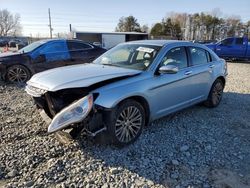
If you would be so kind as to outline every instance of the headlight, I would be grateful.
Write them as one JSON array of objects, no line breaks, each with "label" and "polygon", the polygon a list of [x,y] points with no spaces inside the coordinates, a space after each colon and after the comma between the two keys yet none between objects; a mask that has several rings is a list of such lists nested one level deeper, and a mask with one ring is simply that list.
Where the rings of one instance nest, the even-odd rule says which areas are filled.
[{"label": "headlight", "polygon": [[54,132],[63,128],[73,123],[81,122],[89,113],[91,110],[93,106],[93,96],[91,93],[83,98],[77,101],[69,106],[65,108],[56,115],[53,119],[51,123],[48,128],[48,132]]},{"label": "headlight", "polygon": [[35,87],[32,86],[28,84],[27,86],[26,84],[25,90],[28,94],[34,97],[39,97],[48,91],[46,91],[46,90]]}]

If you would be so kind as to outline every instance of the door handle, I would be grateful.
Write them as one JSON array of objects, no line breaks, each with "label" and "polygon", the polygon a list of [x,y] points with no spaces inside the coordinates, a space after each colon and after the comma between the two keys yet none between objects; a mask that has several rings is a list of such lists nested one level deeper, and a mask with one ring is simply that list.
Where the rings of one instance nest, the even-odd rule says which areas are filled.
[{"label": "door handle", "polygon": [[187,71],[186,70],[185,75],[189,75],[192,74],[192,71]]},{"label": "door handle", "polygon": [[208,68],[212,68],[216,65],[213,64],[208,66],[210,67]]}]

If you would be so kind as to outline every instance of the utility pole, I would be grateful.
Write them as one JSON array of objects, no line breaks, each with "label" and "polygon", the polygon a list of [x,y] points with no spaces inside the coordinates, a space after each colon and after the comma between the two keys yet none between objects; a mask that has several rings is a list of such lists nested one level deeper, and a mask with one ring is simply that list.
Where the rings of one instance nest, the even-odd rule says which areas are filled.
[{"label": "utility pole", "polygon": [[48,24],[50,31],[50,38],[52,38],[52,30],[53,30],[51,25],[51,21],[50,8],[48,9],[49,19],[49,26]]},{"label": "utility pole", "polygon": [[70,23],[69,26],[69,31],[72,32],[72,27]]}]

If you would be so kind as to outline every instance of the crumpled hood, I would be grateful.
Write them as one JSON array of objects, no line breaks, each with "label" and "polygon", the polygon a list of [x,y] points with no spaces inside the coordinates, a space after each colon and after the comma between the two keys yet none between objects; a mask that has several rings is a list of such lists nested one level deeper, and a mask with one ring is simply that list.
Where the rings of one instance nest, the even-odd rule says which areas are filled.
[{"label": "crumpled hood", "polygon": [[69,66],[52,69],[39,73],[35,74],[27,83],[28,85],[49,91],[55,91],[63,89],[70,88],[87,87],[96,83],[110,79],[130,75],[134,75],[139,73],[142,71],[136,70],[128,69],[111,66],[101,65],[90,63],[92,64],[85,64]]}]

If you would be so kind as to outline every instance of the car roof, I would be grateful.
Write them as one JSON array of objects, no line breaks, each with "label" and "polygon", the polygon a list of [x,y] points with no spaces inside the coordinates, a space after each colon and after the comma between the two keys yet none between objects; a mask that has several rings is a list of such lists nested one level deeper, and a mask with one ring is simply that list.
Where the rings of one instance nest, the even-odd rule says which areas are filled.
[{"label": "car roof", "polygon": [[191,42],[187,41],[171,40],[140,40],[136,41],[132,41],[127,43],[135,44],[139,44],[152,45],[159,46],[163,46],[173,43],[187,44],[191,44]]},{"label": "car roof", "polygon": [[74,41],[88,43],[81,40],[75,39],[45,39],[40,41],[48,42],[61,41]]}]

